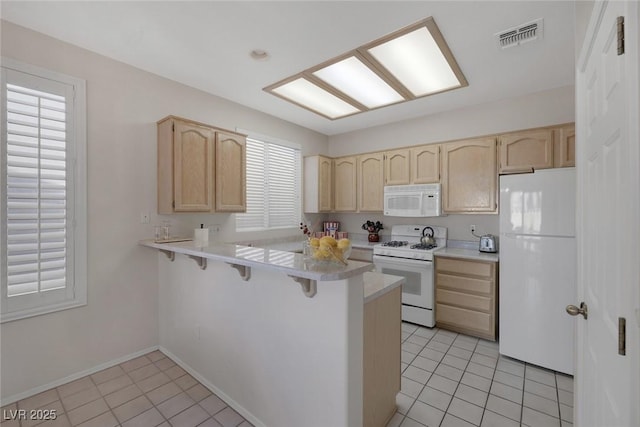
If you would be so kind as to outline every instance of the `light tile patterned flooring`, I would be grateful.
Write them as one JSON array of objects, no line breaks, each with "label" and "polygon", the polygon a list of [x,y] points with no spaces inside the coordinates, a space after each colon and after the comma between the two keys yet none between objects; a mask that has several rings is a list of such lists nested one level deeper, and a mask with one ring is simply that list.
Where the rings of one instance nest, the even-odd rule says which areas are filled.
[{"label": "light tile patterned flooring", "polygon": [[[45,427],[112,427],[116,426],[129,427],[177,426],[184,427],[252,427],[250,423],[171,360],[158,350],[20,401],[2,408],[1,427],[27,427],[38,425]],[[7,421],[11,412],[21,409],[30,410],[39,409],[56,410],[56,421],[17,420]]]},{"label": "light tile patterned flooring", "polygon": [[397,398],[398,410],[387,427],[469,427],[473,426],[492,427],[528,426],[533,427],[572,427],[573,403],[573,377],[541,368],[499,355],[497,343],[435,328],[430,329],[403,322],[402,329],[402,368],[401,390]]}]

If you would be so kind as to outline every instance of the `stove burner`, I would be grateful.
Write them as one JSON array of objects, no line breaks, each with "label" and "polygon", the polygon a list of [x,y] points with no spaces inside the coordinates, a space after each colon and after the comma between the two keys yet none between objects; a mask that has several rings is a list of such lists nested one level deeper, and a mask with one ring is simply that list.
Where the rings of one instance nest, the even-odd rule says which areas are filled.
[{"label": "stove burner", "polygon": [[382,244],[382,246],[389,247],[399,247],[406,246],[408,245],[408,241],[390,241]]},{"label": "stove burner", "polygon": [[429,250],[434,248],[438,246],[436,245],[428,245],[421,243],[417,244],[415,244],[410,247],[412,249],[425,250]]}]

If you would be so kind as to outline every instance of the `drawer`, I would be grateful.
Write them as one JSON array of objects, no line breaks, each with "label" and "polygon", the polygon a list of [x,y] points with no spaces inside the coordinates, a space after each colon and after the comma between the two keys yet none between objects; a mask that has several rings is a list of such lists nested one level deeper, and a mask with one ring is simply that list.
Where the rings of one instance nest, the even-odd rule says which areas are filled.
[{"label": "drawer", "polygon": [[489,278],[494,278],[495,263],[492,263],[449,258],[440,257],[436,257],[436,268],[438,272],[445,271],[458,274],[478,276]]},{"label": "drawer", "polygon": [[435,285],[436,289],[447,288],[454,290],[484,294],[490,297],[492,296],[492,282],[489,280],[480,279],[468,277],[456,276],[438,272],[436,275],[436,283]]},{"label": "drawer", "polygon": [[484,335],[494,335],[494,319],[491,314],[479,312],[467,309],[437,303],[436,306],[436,324],[441,323],[451,325],[460,328],[478,332]]},{"label": "drawer", "polygon": [[493,302],[492,298],[483,296],[474,295],[463,293],[440,289],[436,289],[436,302],[476,310],[491,312],[493,307]]},{"label": "drawer", "polygon": [[373,249],[352,248],[349,258],[351,260],[361,261],[366,262],[373,262]]}]

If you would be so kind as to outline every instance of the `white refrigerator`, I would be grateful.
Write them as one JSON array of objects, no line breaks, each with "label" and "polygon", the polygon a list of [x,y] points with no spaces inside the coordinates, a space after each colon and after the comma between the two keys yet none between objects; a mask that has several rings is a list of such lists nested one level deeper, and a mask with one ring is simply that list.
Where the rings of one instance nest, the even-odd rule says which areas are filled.
[{"label": "white refrigerator", "polygon": [[565,306],[576,303],[576,268],[575,209],[575,168],[556,168],[536,171],[528,174],[504,175],[500,177],[500,239],[499,314],[499,350],[501,354],[526,362],[572,375],[574,374],[574,328],[575,318],[566,313]]}]

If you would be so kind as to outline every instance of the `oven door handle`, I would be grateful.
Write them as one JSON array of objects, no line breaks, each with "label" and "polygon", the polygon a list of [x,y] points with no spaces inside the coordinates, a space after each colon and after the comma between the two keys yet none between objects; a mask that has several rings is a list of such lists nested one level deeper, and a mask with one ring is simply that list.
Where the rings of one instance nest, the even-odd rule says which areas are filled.
[{"label": "oven door handle", "polygon": [[431,260],[418,260],[403,258],[383,256],[377,255],[373,255],[373,259],[374,265],[376,262],[391,265],[403,265],[418,266],[429,267],[433,264]]}]

